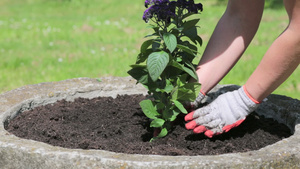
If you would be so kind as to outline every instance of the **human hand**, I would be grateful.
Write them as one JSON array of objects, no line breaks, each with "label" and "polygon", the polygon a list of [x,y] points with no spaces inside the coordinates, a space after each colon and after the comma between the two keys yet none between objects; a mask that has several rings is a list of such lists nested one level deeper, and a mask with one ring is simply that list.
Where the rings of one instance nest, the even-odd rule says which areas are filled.
[{"label": "human hand", "polygon": [[239,125],[245,120],[246,116],[252,112],[258,107],[259,103],[256,101],[249,95],[244,86],[237,90],[230,92],[225,93],[219,96],[218,98],[208,105],[202,108],[200,108],[190,113],[185,116],[185,121],[190,121],[185,125],[188,130],[192,129],[194,133],[203,133],[208,137],[212,137],[221,133],[226,132]]}]

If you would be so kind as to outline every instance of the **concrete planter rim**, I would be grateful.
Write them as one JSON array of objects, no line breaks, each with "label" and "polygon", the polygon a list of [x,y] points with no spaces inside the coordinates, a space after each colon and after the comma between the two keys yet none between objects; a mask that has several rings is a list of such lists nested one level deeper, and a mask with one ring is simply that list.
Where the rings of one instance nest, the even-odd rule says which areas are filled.
[{"label": "concrete planter rim", "polygon": [[[146,92],[142,86],[136,84],[134,80],[128,77],[103,77],[100,82],[94,79],[84,78],[71,79],[59,82],[52,82],[26,86],[4,93],[0,95],[0,119],[3,123],[0,127],[0,166],[14,167],[25,165],[29,167],[48,168],[125,168],[200,168],[223,168],[234,167],[238,168],[243,167],[247,168],[270,167],[274,166],[279,167],[295,166],[300,168],[300,112],[296,112],[283,120],[292,119],[288,126],[294,129],[294,134],[290,137],[256,151],[251,151],[243,153],[234,153],[218,155],[194,156],[170,156],[129,154],[117,153],[101,150],[92,150],[70,149],[52,146],[45,143],[30,140],[22,139],[11,134],[4,129],[4,124],[19,113],[21,111],[40,105],[53,103],[57,100],[65,99],[70,100],[79,97],[92,98],[98,96],[111,96],[115,97],[118,94],[145,94]],[[294,107],[299,108],[300,101],[292,99],[292,111]],[[282,116],[278,107],[278,116]],[[10,97],[14,94],[14,98]],[[21,94],[16,96],[16,93]]]}]

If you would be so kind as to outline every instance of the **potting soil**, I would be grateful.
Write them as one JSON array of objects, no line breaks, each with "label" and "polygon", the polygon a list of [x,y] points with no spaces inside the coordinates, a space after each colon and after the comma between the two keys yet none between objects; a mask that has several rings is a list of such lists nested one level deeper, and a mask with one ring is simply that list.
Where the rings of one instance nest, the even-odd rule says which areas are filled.
[{"label": "potting soil", "polygon": [[98,149],[111,151],[120,153],[137,154],[172,155],[170,156],[183,155],[191,156],[198,155],[214,155],[228,153],[246,152],[259,149],[277,142],[292,135],[288,127],[272,119],[268,119],[258,115],[254,112],[238,127],[233,129],[227,133],[216,136],[210,139],[202,134],[194,134],[190,131],[186,130],[184,126],[183,116],[180,116],[173,128],[167,136],[151,142],[148,141],[152,138],[153,128],[149,127],[150,121],[143,113],[138,103],[146,97],[142,95],[123,95],[116,98],[108,97],[102,97],[90,99],[79,98],[72,102],[62,100],[53,104],[37,107],[32,110],[23,112],[11,121],[6,129],[10,132],[19,137],[47,143],[51,145],[74,149]]}]

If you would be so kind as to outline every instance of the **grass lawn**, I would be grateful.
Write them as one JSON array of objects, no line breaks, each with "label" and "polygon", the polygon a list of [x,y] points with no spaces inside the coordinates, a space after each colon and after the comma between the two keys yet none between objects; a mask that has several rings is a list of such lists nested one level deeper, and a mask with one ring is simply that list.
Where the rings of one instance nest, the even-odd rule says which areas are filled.
[{"label": "grass lawn", "polygon": [[[141,19],[144,9],[143,4],[144,0],[89,0],[87,1],[81,0],[0,0],[0,93],[26,85],[52,81],[58,81],[72,78],[83,77],[87,77],[96,78],[106,76],[128,76],[126,72],[129,70],[129,65],[133,63],[138,53],[140,44],[143,42],[143,37],[152,32]],[[256,36],[242,58],[227,76],[221,82],[221,84],[234,84],[243,85],[260,61],[265,52],[274,40],[284,29],[288,23],[285,9],[266,9],[264,15],[262,23]],[[202,52],[213,30],[216,23],[225,9],[225,5],[215,5],[216,0],[203,0],[204,11],[201,15],[200,30],[200,34],[205,42],[200,52]],[[300,99],[300,71],[298,68],[291,77],[281,86],[273,93],[285,95]]]}]

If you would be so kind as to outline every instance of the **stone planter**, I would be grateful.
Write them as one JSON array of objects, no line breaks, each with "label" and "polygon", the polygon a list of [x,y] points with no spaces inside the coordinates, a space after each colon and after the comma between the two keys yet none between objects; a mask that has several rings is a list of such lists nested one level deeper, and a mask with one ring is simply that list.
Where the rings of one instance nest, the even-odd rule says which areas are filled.
[{"label": "stone planter", "polygon": [[[82,78],[63,81],[26,86],[0,95],[0,119],[2,123],[0,126],[0,168],[11,169],[22,168],[26,169],[31,168],[46,169],[62,168],[66,169],[103,168],[175,168],[300,168],[300,101],[286,97],[277,95],[272,95],[268,97],[268,101],[261,104],[256,112],[267,117],[272,117],[282,123],[286,124],[294,133],[291,137],[256,151],[252,151],[244,153],[236,153],[212,156],[169,156],[147,155],[133,155],[97,150],[92,150],[70,149],[52,146],[47,144],[35,141],[19,138],[7,132],[4,127],[13,118],[24,111],[28,110],[40,105],[50,104],[62,99],[71,100],[78,97],[91,98],[102,96],[111,96],[115,97],[118,94],[146,94],[145,89],[130,78],[106,77],[108,78],[102,78],[100,82],[94,79]],[[237,86],[219,86],[212,91],[208,96],[215,97],[224,91],[236,89],[238,87]]]}]

